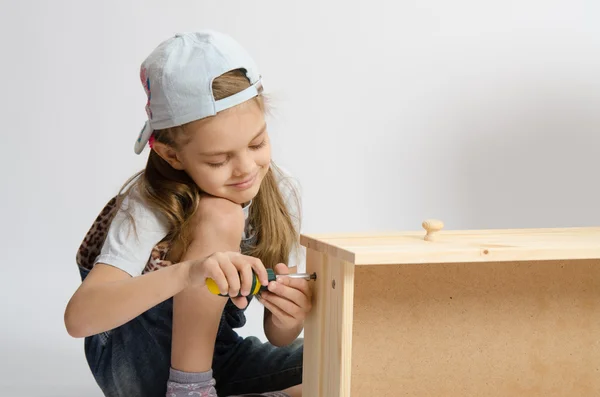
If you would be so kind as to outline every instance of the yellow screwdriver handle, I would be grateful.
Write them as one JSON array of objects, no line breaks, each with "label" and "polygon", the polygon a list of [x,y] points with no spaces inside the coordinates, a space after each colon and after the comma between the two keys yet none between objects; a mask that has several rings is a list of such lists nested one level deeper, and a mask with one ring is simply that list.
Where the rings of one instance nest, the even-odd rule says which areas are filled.
[{"label": "yellow screwdriver handle", "polygon": [[[208,277],[205,281],[207,287],[210,292],[216,295],[225,296],[230,296],[227,294],[221,294],[219,289],[215,281]],[[251,290],[250,295],[256,295],[261,289],[263,287],[258,279],[258,276],[253,272],[253,278]],[[268,281],[270,282],[276,280],[276,275],[272,269],[266,269],[268,276]],[[241,291],[238,296],[242,296]]]},{"label": "yellow screwdriver handle", "polygon": [[220,291],[216,283],[213,279],[209,278],[207,278],[206,281],[206,285],[208,289],[211,293],[216,295],[220,295]]}]

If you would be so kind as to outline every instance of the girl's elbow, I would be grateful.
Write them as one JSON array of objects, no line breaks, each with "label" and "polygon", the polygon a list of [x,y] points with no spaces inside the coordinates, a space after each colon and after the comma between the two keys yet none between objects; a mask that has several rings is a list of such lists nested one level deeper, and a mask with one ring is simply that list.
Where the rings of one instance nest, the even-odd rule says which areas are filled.
[{"label": "girl's elbow", "polygon": [[88,336],[86,328],[84,323],[81,318],[77,313],[73,306],[72,302],[69,302],[65,310],[64,317],[64,322],[66,330],[69,335],[74,338],[82,338]]},{"label": "girl's elbow", "polygon": [[74,338],[81,338],[84,336],[81,327],[67,316],[66,315],[64,321],[66,330],[69,335]]}]

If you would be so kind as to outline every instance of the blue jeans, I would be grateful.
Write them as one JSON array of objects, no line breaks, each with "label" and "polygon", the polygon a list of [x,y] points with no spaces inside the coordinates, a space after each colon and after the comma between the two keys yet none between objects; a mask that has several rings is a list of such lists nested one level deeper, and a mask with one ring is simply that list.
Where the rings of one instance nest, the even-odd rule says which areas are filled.
[{"label": "blue jeans", "polygon": [[[86,359],[96,381],[106,397],[165,397],[170,366],[172,319],[173,302],[172,298],[159,304],[118,328],[85,338],[84,346]],[[233,329],[242,327],[245,323],[244,311],[239,309],[229,300],[226,305],[222,315],[216,340],[213,361],[213,374],[219,396],[265,392],[284,389],[302,383],[303,340],[299,339],[287,347],[276,347],[268,343],[263,343],[256,337],[241,338]],[[79,267],[82,280],[87,276],[88,270]]]}]

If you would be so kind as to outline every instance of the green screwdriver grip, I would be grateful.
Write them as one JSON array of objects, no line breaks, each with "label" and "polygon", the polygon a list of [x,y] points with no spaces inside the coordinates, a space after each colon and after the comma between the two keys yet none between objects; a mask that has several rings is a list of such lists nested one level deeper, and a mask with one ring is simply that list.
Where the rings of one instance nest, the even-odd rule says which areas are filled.
[{"label": "green screwdriver grip", "polygon": [[[267,286],[261,285],[257,275],[253,271],[253,276],[251,290],[250,295],[255,295],[267,288]],[[227,294],[221,294],[219,289],[217,285],[213,279],[207,277],[206,281],[206,285],[210,292],[216,295],[227,297],[230,296]],[[266,269],[268,277],[268,282],[276,281],[276,276],[273,269]],[[237,297],[243,296],[240,291]]]}]

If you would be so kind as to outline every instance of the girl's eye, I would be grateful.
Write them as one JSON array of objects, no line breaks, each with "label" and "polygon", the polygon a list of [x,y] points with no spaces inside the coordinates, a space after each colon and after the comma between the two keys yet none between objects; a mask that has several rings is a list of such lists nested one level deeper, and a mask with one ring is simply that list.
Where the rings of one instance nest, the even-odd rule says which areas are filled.
[{"label": "girl's eye", "polygon": [[260,144],[251,146],[249,147],[253,150],[257,150],[265,146],[266,144],[266,140],[267,139],[263,140]]},{"label": "girl's eye", "polygon": [[217,168],[224,166],[227,162],[229,160],[225,160],[225,161],[217,163],[207,163],[210,167]]}]

